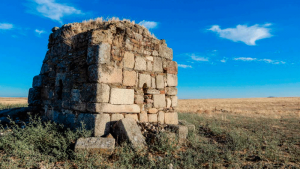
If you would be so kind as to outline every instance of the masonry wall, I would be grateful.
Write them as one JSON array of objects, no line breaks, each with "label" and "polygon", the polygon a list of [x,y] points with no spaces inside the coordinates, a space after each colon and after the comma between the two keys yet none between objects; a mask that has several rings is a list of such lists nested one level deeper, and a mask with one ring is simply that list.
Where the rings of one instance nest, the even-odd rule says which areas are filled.
[{"label": "masonry wall", "polygon": [[73,128],[80,127],[83,121],[88,129],[94,129],[94,136],[101,136],[109,133],[110,127],[116,121],[125,117],[130,117],[141,122],[176,124],[178,123],[178,118],[175,109],[177,105],[177,63],[173,61],[173,52],[171,48],[168,48],[164,40],[159,40],[152,36],[146,28],[128,21],[112,21],[110,22],[102,22],[78,23],[66,25],[60,28],[54,28],[52,33],[49,38],[48,51],[43,62],[40,75],[34,77],[33,82],[33,87],[29,91],[29,105],[33,107],[42,114],[44,118],[53,121],[64,124],[68,127]]}]

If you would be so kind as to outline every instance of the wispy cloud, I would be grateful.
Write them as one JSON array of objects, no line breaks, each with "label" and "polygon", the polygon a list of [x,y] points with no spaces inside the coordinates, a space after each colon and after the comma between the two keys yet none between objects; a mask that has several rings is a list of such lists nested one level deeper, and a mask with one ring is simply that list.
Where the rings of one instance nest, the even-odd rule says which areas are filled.
[{"label": "wispy cloud", "polygon": [[206,57],[197,56],[194,54],[192,54],[191,57],[192,60],[197,61],[205,61],[205,62],[210,60]]},{"label": "wispy cloud", "polygon": [[248,45],[256,45],[256,41],[261,39],[268,38],[272,36],[270,32],[272,30],[269,28],[267,28],[273,24],[269,23],[268,23],[263,25],[256,24],[252,26],[242,25],[238,25],[234,28],[231,28],[221,29],[219,25],[214,25],[209,29],[208,30],[215,32],[222,38],[228,39],[233,41],[236,42],[240,41],[243,42]]},{"label": "wispy cloud", "polygon": [[220,60],[220,62],[225,63],[227,62],[227,59],[226,58],[222,58],[224,59]]},{"label": "wispy cloud", "polygon": [[31,8],[29,12],[42,15],[43,16],[59,22],[62,23],[62,19],[64,16],[76,14],[83,14],[83,12],[82,11],[77,9],[74,7],[68,5],[62,4],[55,2],[55,0],[27,0],[31,2],[29,6]]},{"label": "wispy cloud", "polygon": [[286,64],[286,62],[277,60],[267,59],[260,59],[248,57],[239,57],[237,58],[233,58],[233,60],[238,61],[254,61],[263,62],[271,64]]},{"label": "wispy cloud", "polygon": [[144,21],[139,22],[139,25],[141,25],[147,28],[148,29],[152,29],[157,28],[158,24],[158,22],[151,21],[147,21],[143,20]]},{"label": "wispy cloud", "polygon": [[233,60],[247,61],[253,61],[258,60],[256,58],[246,57],[240,57],[236,58],[233,58]]},{"label": "wispy cloud", "polygon": [[185,68],[192,68],[192,66],[190,65],[178,64],[178,67]]},{"label": "wispy cloud", "polygon": [[40,35],[44,33],[46,32],[43,30],[42,30],[35,29],[35,32],[39,35]]},{"label": "wispy cloud", "polygon": [[15,26],[13,24],[7,23],[0,23],[0,29],[3,30],[8,30],[13,28]]}]

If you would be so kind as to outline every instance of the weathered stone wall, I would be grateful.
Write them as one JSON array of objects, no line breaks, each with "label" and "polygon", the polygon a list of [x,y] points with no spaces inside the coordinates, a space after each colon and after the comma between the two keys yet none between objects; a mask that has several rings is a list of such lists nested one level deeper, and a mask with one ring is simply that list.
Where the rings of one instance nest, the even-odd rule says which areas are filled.
[{"label": "weathered stone wall", "polygon": [[128,21],[98,22],[83,23],[78,23],[66,25],[60,28],[54,28],[52,33],[49,38],[48,50],[41,69],[40,75],[34,77],[33,82],[33,87],[29,91],[29,105],[42,112],[43,118],[64,124],[71,128],[79,127],[83,121],[88,129],[94,129],[95,136],[101,136],[109,133],[110,125],[119,120],[125,117],[130,117],[141,122],[148,122],[174,124],[178,124],[178,118],[175,109],[177,105],[177,63],[173,61],[173,52],[171,48],[168,48],[164,40],[159,40],[152,36],[146,28]]}]

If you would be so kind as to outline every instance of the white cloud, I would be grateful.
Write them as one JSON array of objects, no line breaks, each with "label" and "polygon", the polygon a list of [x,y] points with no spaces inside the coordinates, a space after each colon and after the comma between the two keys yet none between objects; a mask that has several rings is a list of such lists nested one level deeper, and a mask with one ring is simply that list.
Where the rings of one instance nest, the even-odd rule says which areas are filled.
[{"label": "white cloud", "polygon": [[248,57],[240,57],[238,58],[233,58],[233,60],[240,61],[254,61],[263,62],[271,64],[286,64],[286,62],[277,60],[267,59],[260,59]]},{"label": "white cloud", "polygon": [[219,60],[221,61],[219,62],[226,63],[227,60],[226,59],[222,59],[223,60]]},{"label": "white cloud", "polygon": [[257,58],[245,57],[241,57],[237,58],[232,59],[234,60],[247,61],[255,61],[256,59]]},{"label": "white cloud", "polygon": [[35,32],[39,35],[43,34],[44,33],[46,32],[44,30],[40,30],[36,29]]},{"label": "white cloud", "polygon": [[143,20],[144,21],[139,22],[139,25],[141,25],[147,28],[148,29],[152,29],[157,28],[158,24],[158,22],[151,21],[147,21]]},{"label": "white cloud", "polygon": [[236,42],[240,41],[243,42],[248,45],[256,45],[256,41],[261,39],[268,38],[272,36],[270,32],[271,29],[270,28],[266,28],[272,25],[271,23],[267,23],[263,25],[256,24],[252,26],[242,25],[237,25],[236,28],[231,28],[221,29],[219,25],[214,25],[209,29],[208,30],[215,32],[222,38],[228,39],[233,41]]},{"label": "white cloud", "polygon": [[4,30],[8,30],[13,28],[14,27],[13,24],[7,23],[0,23],[0,29]]},{"label": "white cloud", "polygon": [[46,17],[59,22],[62,23],[62,19],[64,16],[76,14],[83,14],[81,11],[71,6],[66,5],[55,2],[55,0],[29,0],[33,2],[30,6],[34,12],[35,13],[37,12],[45,17]]},{"label": "white cloud", "polygon": [[190,65],[178,64],[178,67],[185,68],[192,68],[192,66]]},{"label": "white cloud", "polygon": [[209,61],[209,59],[205,57],[203,57],[195,56],[193,53],[191,56],[192,60],[197,61]]}]

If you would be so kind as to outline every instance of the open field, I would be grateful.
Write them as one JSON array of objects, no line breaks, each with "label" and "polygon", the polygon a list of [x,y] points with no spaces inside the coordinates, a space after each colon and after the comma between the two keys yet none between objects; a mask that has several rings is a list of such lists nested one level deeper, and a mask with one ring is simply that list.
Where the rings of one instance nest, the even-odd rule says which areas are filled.
[{"label": "open field", "polygon": [[[91,135],[90,131],[80,130],[76,131],[64,130],[58,125],[51,123],[43,124],[40,120],[35,120],[26,127],[18,127],[21,122],[15,123],[9,128],[0,128],[0,133],[13,133],[1,137],[0,142],[0,168],[154,168],[170,168],[170,163],[174,168],[300,168],[300,135],[299,102],[299,98],[260,98],[258,99],[218,99],[196,100],[179,100],[179,111],[179,119],[184,120],[195,125],[196,129],[194,133],[190,133],[187,141],[183,145],[175,144],[171,141],[155,142],[142,152],[138,153],[134,151],[127,145],[118,145],[115,150],[114,154],[108,157],[97,154],[84,154],[73,151],[75,142],[80,137],[87,137]],[[11,107],[18,107],[18,105],[11,105]]]}]

